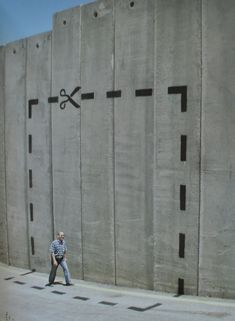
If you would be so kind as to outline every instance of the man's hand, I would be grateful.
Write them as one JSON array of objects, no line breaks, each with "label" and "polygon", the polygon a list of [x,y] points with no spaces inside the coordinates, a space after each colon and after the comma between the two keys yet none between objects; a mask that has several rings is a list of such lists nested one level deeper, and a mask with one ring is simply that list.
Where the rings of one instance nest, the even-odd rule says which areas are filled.
[{"label": "man's hand", "polygon": [[58,262],[55,260],[54,259],[53,264],[54,266],[58,266]]}]

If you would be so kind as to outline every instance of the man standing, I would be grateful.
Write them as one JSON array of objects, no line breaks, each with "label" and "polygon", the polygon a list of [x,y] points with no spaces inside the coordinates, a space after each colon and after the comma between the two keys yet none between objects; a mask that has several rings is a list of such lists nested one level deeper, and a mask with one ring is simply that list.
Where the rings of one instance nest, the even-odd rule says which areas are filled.
[{"label": "man standing", "polygon": [[67,248],[66,244],[64,240],[64,233],[62,232],[58,232],[57,235],[57,239],[52,242],[50,246],[51,265],[51,269],[49,277],[49,282],[47,285],[49,286],[54,283],[55,278],[56,276],[56,272],[59,265],[61,265],[61,266],[63,270],[66,284],[64,285],[68,286],[72,285],[70,277],[70,275],[66,260],[66,256]]}]

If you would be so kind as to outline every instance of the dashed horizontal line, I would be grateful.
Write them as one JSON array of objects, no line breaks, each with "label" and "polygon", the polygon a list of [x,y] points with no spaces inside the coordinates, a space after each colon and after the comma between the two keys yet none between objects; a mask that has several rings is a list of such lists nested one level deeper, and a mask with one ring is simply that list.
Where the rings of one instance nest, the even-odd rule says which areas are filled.
[{"label": "dashed horizontal line", "polygon": [[52,293],[60,295],[66,294],[66,292],[64,292],[53,290],[55,291],[51,291]]},{"label": "dashed horizontal line", "polygon": [[106,92],[106,97],[109,98],[116,98],[121,97],[121,90],[118,90],[114,91],[110,91]]},{"label": "dashed horizontal line", "polygon": [[14,283],[21,285],[27,284],[24,282],[18,281],[14,281]]},{"label": "dashed horizontal line", "polygon": [[41,290],[46,289],[43,287],[37,286],[33,286],[30,288]]},{"label": "dashed horizontal line", "polygon": [[28,100],[28,102],[29,106],[36,105],[40,102],[39,101],[38,99],[32,99]]},{"label": "dashed horizontal line", "polygon": [[55,97],[49,97],[48,99],[48,103],[58,103],[58,99],[59,101],[58,96],[53,96]]},{"label": "dashed horizontal line", "polygon": [[142,97],[148,96],[152,96],[153,91],[152,88],[149,88],[145,89],[139,89],[135,91],[136,98],[137,97],[139,97],[144,96]]},{"label": "dashed horizontal line", "polygon": [[163,304],[159,303],[156,303],[156,304],[149,306],[145,308],[136,307],[134,306],[128,307],[128,309],[140,312],[144,312],[148,310],[153,309],[155,307],[161,306]]},{"label": "dashed horizontal line", "polygon": [[76,299],[84,301],[86,301],[90,299],[86,297],[76,296],[73,298]]},{"label": "dashed horizontal line", "polygon": [[106,301],[100,301],[99,304],[102,304],[112,306],[117,305],[117,303]]},{"label": "dashed horizontal line", "polygon": [[87,100],[94,99],[94,92],[89,92],[91,93],[82,93],[81,96],[82,101],[83,100]]}]

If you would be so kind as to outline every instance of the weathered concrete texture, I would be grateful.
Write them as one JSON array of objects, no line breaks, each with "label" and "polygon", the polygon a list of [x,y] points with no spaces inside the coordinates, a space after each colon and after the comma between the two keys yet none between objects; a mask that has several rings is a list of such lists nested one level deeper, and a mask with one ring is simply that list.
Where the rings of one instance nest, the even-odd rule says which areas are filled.
[{"label": "weathered concrete texture", "polygon": [[26,64],[26,40],[20,40],[6,46],[5,71],[5,142],[6,164],[6,186],[7,208],[8,236],[9,260],[9,264],[22,267],[28,267],[29,263],[28,240],[27,208],[26,199],[27,180],[26,161],[26,137],[25,90]]},{"label": "weathered concrete texture", "polygon": [[6,201],[5,178],[5,118],[4,94],[5,70],[5,48],[0,46],[0,245],[1,243],[0,250],[0,256],[1,262],[8,263],[8,253],[7,230],[7,226],[6,205]]},{"label": "weathered concrete texture", "polygon": [[87,93],[94,92],[94,99],[88,100],[82,100],[81,115],[81,134],[82,188],[82,218],[84,278],[88,280],[94,280],[104,282],[114,283],[115,279],[114,216],[113,161],[113,99],[106,99],[106,91],[113,89],[113,52],[114,40],[113,17],[113,5],[112,1],[107,0],[82,7],[81,60],[81,76],[82,92]]},{"label": "weathered concrete texture", "polygon": [[57,230],[64,230],[69,248],[69,265],[73,278],[179,293],[206,295],[235,298],[234,256],[234,233],[235,219],[233,214],[235,185],[234,172],[235,146],[234,131],[235,113],[233,109],[235,86],[234,42],[235,28],[235,5],[233,0],[101,0],[93,3],[54,14],[53,31],[9,44],[0,50],[0,186],[0,259],[13,265],[46,271],[49,267],[47,253],[49,244]]},{"label": "weathered concrete texture", "polygon": [[116,258],[117,284],[131,286],[135,286],[149,289],[153,287],[153,190],[153,106],[153,96],[145,97],[136,97],[135,91],[154,87],[154,1],[146,1],[136,0],[132,7],[129,1],[115,0],[115,75],[114,79],[115,89],[122,91],[122,97],[115,98],[114,113],[114,122],[115,182],[115,204]]},{"label": "weathered concrete texture", "polygon": [[[27,148],[25,152],[27,156],[27,171],[32,170],[32,186],[27,185],[28,230],[29,246],[30,268],[35,269],[39,267],[42,272],[48,269],[47,265],[48,261],[48,242],[52,237],[52,190],[51,167],[51,124],[50,109],[48,105],[48,97],[50,96],[51,72],[51,33],[49,32],[27,39],[26,92],[26,113],[26,132]],[[31,118],[29,114],[29,107],[31,99],[38,99],[38,103],[31,106]]]},{"label": "weathered concrete texture", "polygon": [[[156,8],[155,42],[156,46],[155,65],[155,111],[155,173],[154,188],[155,254],[154,289],[178,292],[178,279],[184,280],[184,293],[197,294],[198,262],[199,178],[200,148],[200,83],[201,79],[200,72],[201,65],[200,24],[200,1],[190,0],[158,0]],[[187,111],[181,112],[181,94],[168,94],[168,87],[187,86]],[[187,135],[186,159],[181,162],[181,135]],[[180,185],[186,185],[185,210],[180,208]],[[184,257],[179,257],[179,234],[185,234]]]},{"label": "weathered concrete texture", "polygon": [[235,202],[234,194],[235,186],[235,174],[234,170],[235,162],[235,129],[234,125],[235,121],[234,103],[235,93],[235,66],[234,62],[235,44],[233,40],[235,36],[235,8],[234,1],[230,0],[223,2],[217,0],[213,1],[203,1],[203,67],[204,65],[202,84],[203,91],[202,108],[202,150],[201,221],[200,256],[200,272],[199,287],[201,295],[210,295],[222,297],[235,297],[235,280],[234,276],[235,256],[234,236],[235,228],[235,218],[234,214]]},{"label": "weathered concrete texture", "polygon": [[[52,87],[51,96],[59,96],[59,103],[54,103],[50,105],[52,117],[52,144],[53,176],[53,193],[54,231],[63,230],[65,234],[68,245],[68,256],[70,264],[70,271],[73,277],[82,278],[82,268],[81,219],[81,192],[80,157],[80,115],[81,111],[68,102],[63,110],[59,106],[67,97],[60,97],[60,90],[64,89],[67,94],[71,94],[74,89],[81,84],[80,77],[80,8],[73,9],[64,11],[55,15],[53,20],[52,65]],[[72,98],[80,105],[80,90]]]}]

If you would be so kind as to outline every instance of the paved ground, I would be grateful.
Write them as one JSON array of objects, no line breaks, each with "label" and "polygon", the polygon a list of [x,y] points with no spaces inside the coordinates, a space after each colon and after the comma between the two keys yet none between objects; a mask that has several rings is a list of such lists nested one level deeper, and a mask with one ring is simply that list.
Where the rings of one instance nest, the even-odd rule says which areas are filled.
[{"label": "paved ground", "polygon": [[46,287],[48,275],[35,272],[34,273],[21,269],[7,266],[0,263],[0,286],[1,290],[0,303],[0,321],[71,321],[147,321],[211,321],[216,320],[231,321],[235,321],[235,300],[212,299],[186,296],[175,297],[174,295],[158,293],[149,291],[100,285],[95,283],[74,280],[74,286],[68,287],[62,285],[63,278],[58,277],[58,283],[52,287]]}]

